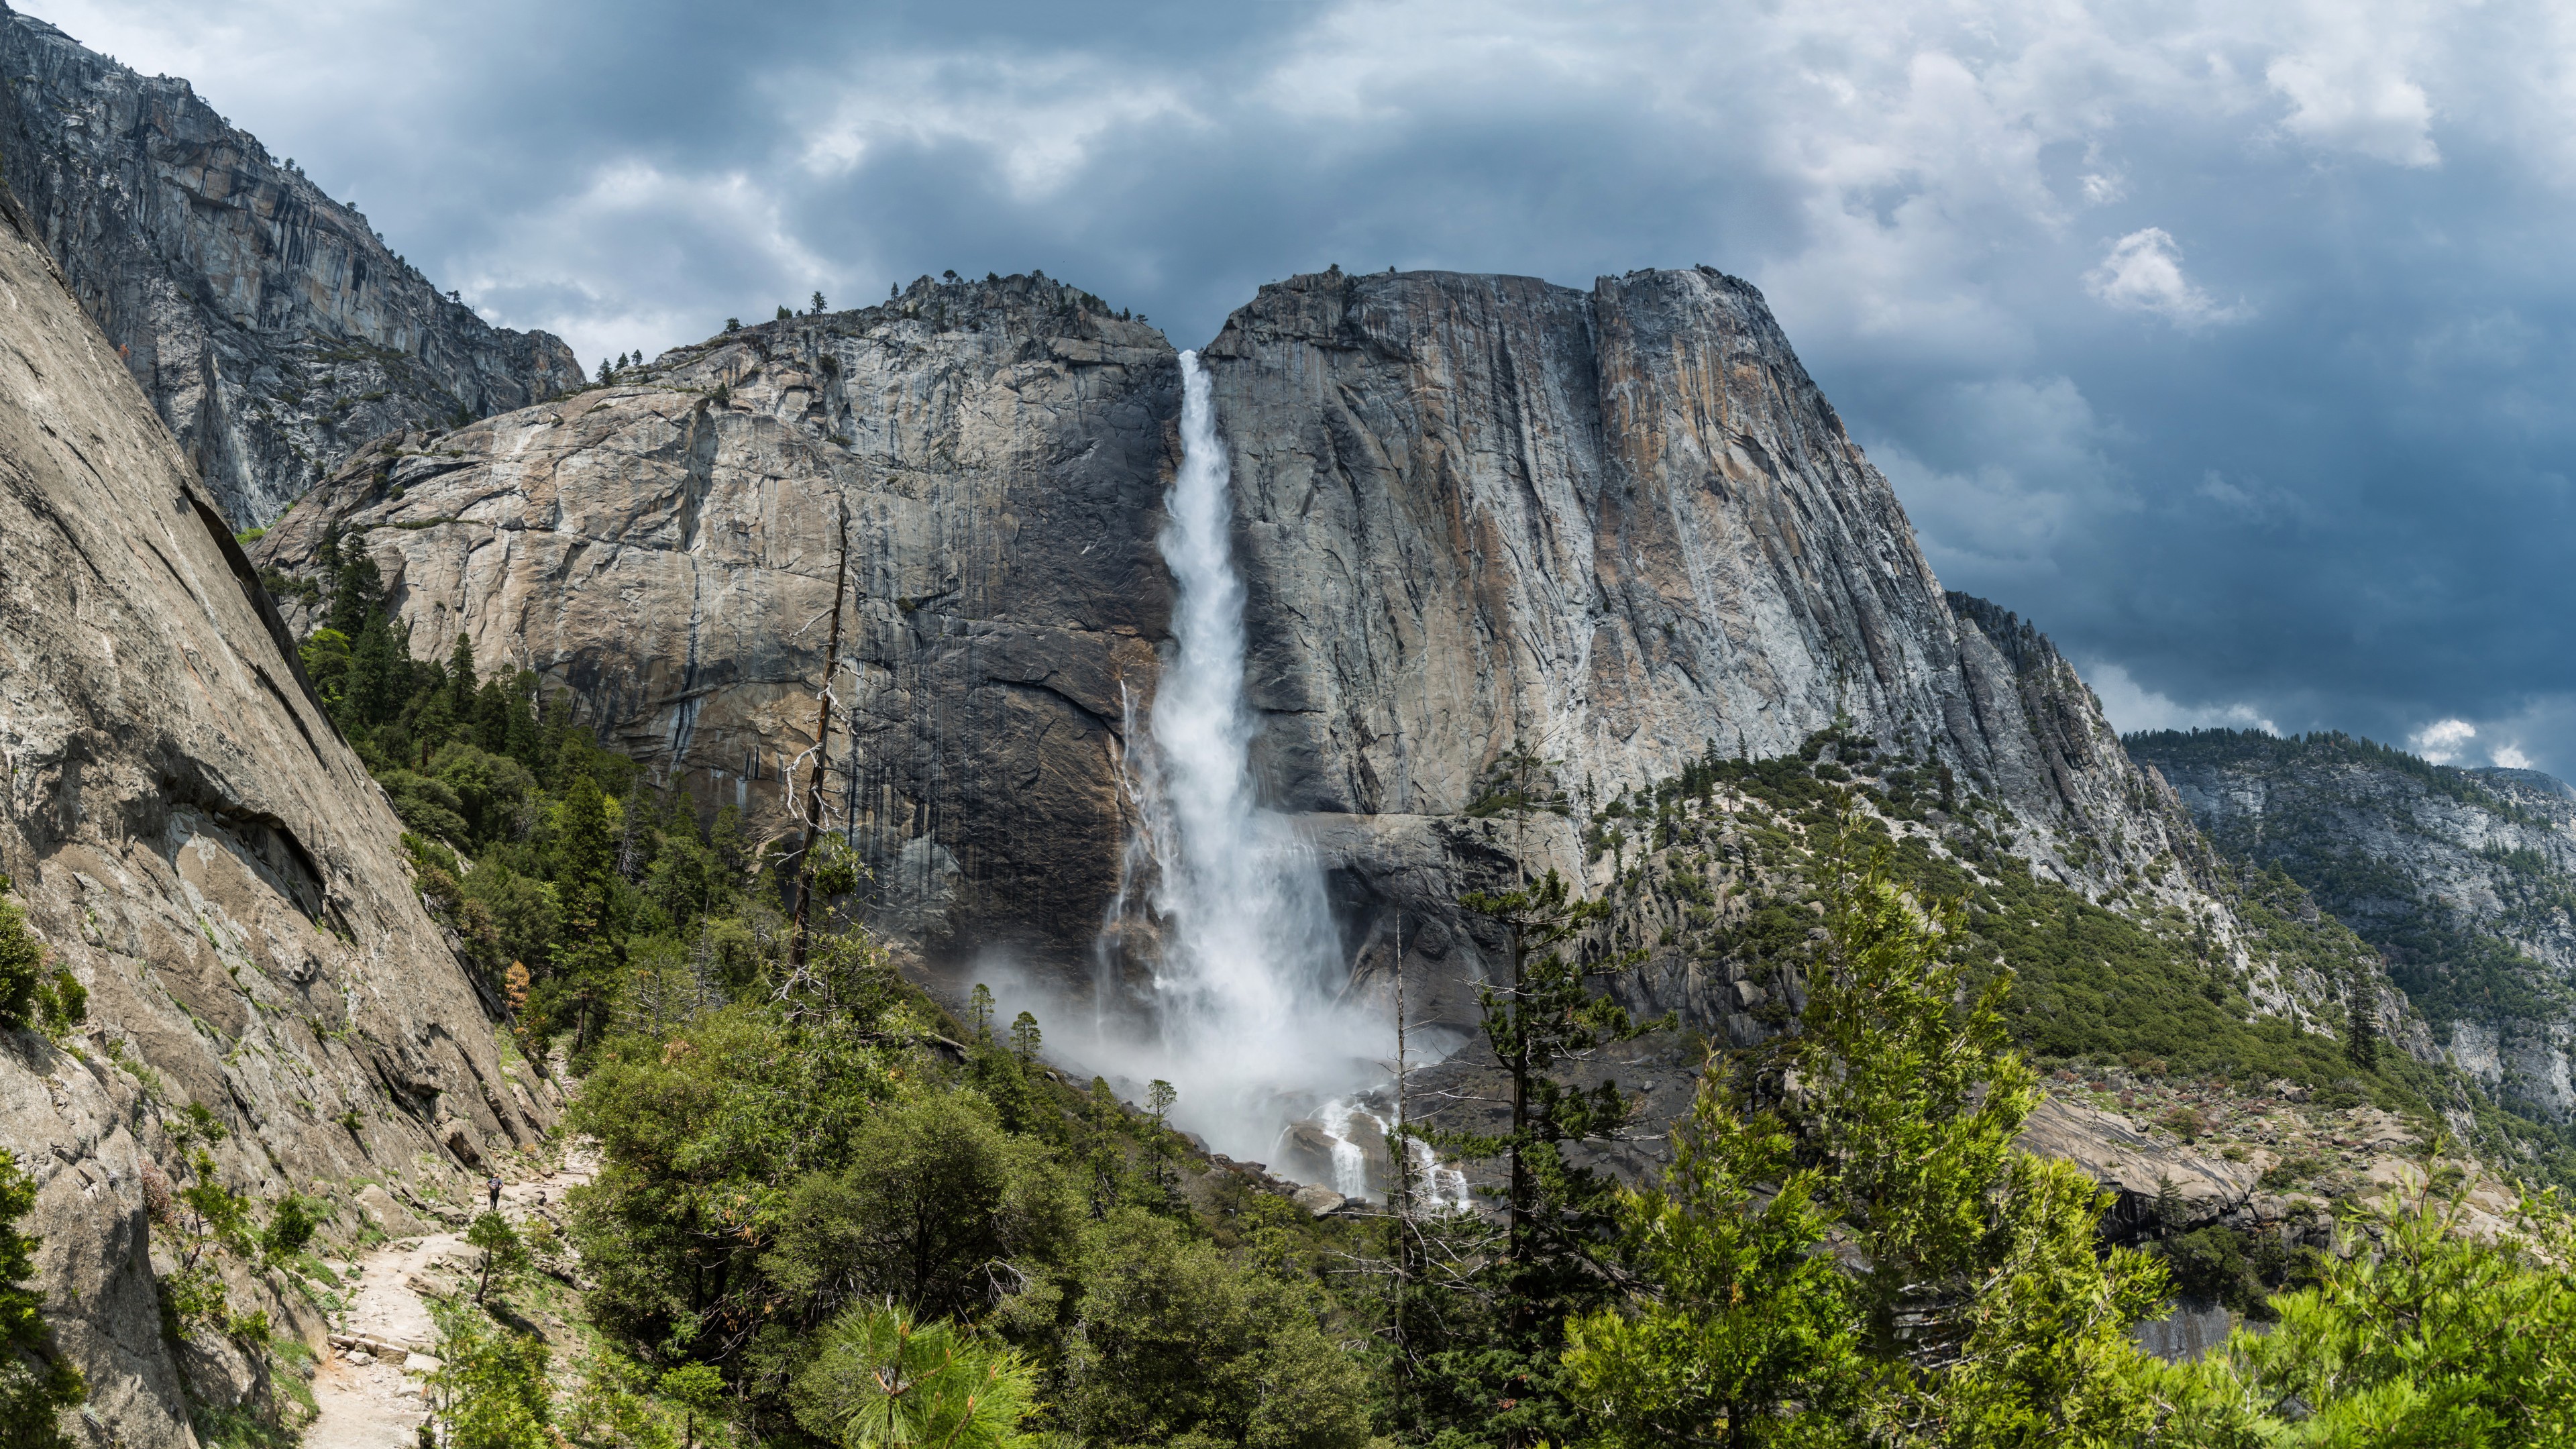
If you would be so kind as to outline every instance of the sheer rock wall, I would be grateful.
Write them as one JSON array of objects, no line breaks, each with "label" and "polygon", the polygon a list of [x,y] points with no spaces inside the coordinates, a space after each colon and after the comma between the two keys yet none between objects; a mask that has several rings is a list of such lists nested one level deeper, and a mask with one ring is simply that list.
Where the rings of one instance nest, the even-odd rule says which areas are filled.
[{"label": "sheer rock wall", "polygon": [[[89,1376],[92,1409],[117,1443],[149,1449],[193,1446],[188,1396],[220,1405],[251,1383],[251,1367],[221,1345],[175,1353],[162,1334],[145,1178],[189,1181],[169,1125],[188,1103],[203,1103],[230,1132],[214,1154],[223,1181],[271,1202],[290,1190],[329,1198],[336,1213],[325,1235],[346,1242],[369,1211],[398,1233],[441,1192],[462,1201],[466,1170],[539,1138],[560,1101],[546,1080],[504,1058],[476,993],[412,888],[392,810],[304,688],[283,630],[181,451],[47,257],[40,233],[14,205],[0,207],[0,569],[0,866],[52,960],[87,986],[88,1024],[58,1043],[31,1029],[0,1031],[0,1141],[42,1184],[29,1227],[43,1236],[38,1278],[58,1343]],[[296,1294],[275,1296],[235,1274],[236,1303],[319,1345],[320,1314]]]},{"label": "sheer rock wall", "polygon": [[[1774,755],[1843,717],[1954,768],[1963,789],[1999,799],[2017,848],[2093,890],[2170,852],[2177,814],[2127,760],[2083,684],[2038,634],[2004,611],[1940,591],[1885,480],[1860,456],[1749,285],[1701,269],[1604,279],[1590,293],[1529,280],[1436,273],[1301,277],[1264,289],[1206,350],[1232,464],[1265,792],[1301,818],[1328,868],[1363,971],[1402,912],[1441,920],[1461,880],[1515,857],[1581,870],[1576,824],[1619,788],[1669,774],[1707,747]],[[303,569],[332,525],[363,536],[424,652],[465,633],[485,670],[524,663],[570,694],[582,719],[701,799],[783,818],[786,777],[810,748],[844,499],[853,528],[839,705],[856,707],[857,730],[834,726],[830,808],[879,871],[880,909],[963,959],[999,943],[1085,981],[1128,827],[1119,769],[1129,713],[1151,698],[1171,587],[1154,542],[1177,455],[1177,357],[1159,333],[1060,282],[925,278],[881,307],[765,323],[678,350],[592,390],[454,432],[394,439],[354,461],[253,549],[262,562]],[[1503,838],[1468,812],[1500,757],[1519,746],[1548,758],[1574,809]]]}]

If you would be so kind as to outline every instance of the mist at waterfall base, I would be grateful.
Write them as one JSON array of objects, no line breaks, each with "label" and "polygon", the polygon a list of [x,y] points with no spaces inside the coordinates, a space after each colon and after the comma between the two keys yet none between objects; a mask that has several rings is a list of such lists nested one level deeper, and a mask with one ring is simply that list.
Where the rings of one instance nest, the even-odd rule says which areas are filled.
[{"label": "mist at waterfall base", "polygon": [[1143,720],[1130,700],[1121,773],[1132,829],[1121,864],[1120,888],[1103,925],[1093,999],[1080,1003],[992,956],[976,963],[1005,1017],[1024,1008],[1040,1019],[1047,1057],[1102,1078],[1132,1101],[1157,1077],[1177,1089],[1171,1122],[1236,1160],[1283,1162],[1287,1127],[1308,1121],[1330,1141],[1336,1189],[1357,1197],[1364,1186],[1346,1166],[1366,1154],[1356,1134],[1383,1134],[1392,1105],[1360,1106],[1361,1097],[1384,1098],[1396,1055],[1393,1004],[1375,991],[1355,991],[1315,856],[1287,817],[1260,804],[1249,761],[1258,722],[1245,700],[1245,590],[1231,554],[1229,474],[1206,369],[1196,352],[1183,352],[1182,464],[1166,499],[1167,523],[1157,540],[1176,587],[1172,644]]}]

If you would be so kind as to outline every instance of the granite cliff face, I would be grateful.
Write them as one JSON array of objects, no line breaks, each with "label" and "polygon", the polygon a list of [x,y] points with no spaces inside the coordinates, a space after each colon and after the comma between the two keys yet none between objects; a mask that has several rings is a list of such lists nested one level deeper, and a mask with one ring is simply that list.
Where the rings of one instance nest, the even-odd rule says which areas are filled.
[{"label": "granite cliff face", "polygon": [[[2126,758],[2083,684],[2038,634],[1997,608],[1941,592],[1883,478],[1859,455],[1750,286],[1701,269],[1605,279],[1588,293],[1524,279],[1439,274],[1301,277],[1265,289],[1206,351],[1233,466],[1263,785],[1319,846],[1363,971],[1399,912],[1443,916],[1460,883],[1512,856],[1583,873],[1581,825],[1608,797],[1704,754],[1779,754],[1841,718],[1942,769],[2015,849],[2082,890],[2189,890],[2174,867],[2179,813]],[[878,868],[883,910],[959,959],[1003,943],[1086,979],[1128,826],[1119,765],[1129,714],[1151,699],[1170,603],[1155,539],[1177,453],[1178,361],[1164,338],[1077,289],[1041,278],[949,278],[863,311],[766,323],[673,352],[604,386],[446,434],[401,436],[355,460],[253,548],[262,563],[302,570],[330,527],[362,535],[423,650],[466,634],[484,668],[525,663],[568,694],[583,721],[710,805],[735,801],[780,816],[783,772],[810,748],[845,503],[852,581],[834,697],[857,714],[831,741],[833,816]],[[1512,750],[1541,756],[1570,805],[1503,840],[1473,807]]]},{"label": "granite cliff face", "polygon": [[2088,690],[2042,637],[2002,609],[1940,589],[1890,488],[1850,439],[1751,286],[1704,268],[1602,278],[1589,293],[1529,279],[1442,274],[1305,276],[1264,288],[1206,350],[1235,459],[1239,548],[1252,600],[1251,697],[1270,721],[1258,755],[1273,796],[1319,817],[1453,817],[1470,811],[1497,762],[1517,750],[1543,758],[1574,810],[1551,837],[1553,862],[1568,864],[1576,817],[1703,754],[1777,756],[1838,721],[1951,769],[1960,788],[2000,801],[2016,849],[2096,888],[2168,855],[2176,816],[2127,760]]},{"label": "granite cliff face", "polygon": [[[0,571],[0,866],[52,961],[87,986],[88,1025],[55,1042],[31,1029],[0,1033],[0,1141],[42,1184],[29,1226],[43,1236],[38,1278],[58,1343],[87,1373],[96,1423],[117,1443],[148,1449],[192,1447],[191,1403],[225,1407],[258,1377],[218,1333],[175,1346],[164,1334],[147,1184],[187,1181],[171,1125],[200,1102],[230,1133],[213,1154],[226,1184],[271,1201],[291,1189],[330,1200],[326,1240],[347,1241],[368,1214],[401,1232],[432,1195],[462,1196],[464,1170],[534,1141],[554,1118],[559,1094],[525,1066],[506,1063],[478,998],[411,886],[392,810],[305,689],[284,633],[230,532],[116,354],[66,288],[27,217],[0,204]],[[285,1332],[319,1345],[319,1310],[235,1273],[235,1306],[265,1308]]]},{"label": "granite cliff face", "polygon": [[183,79],[141,76],[87,49],[50,25],[0,4],[0,167],[84,308],[101,327],[224,515],[239,529],[267,523],[364,442],[388,432],[516,409],[580,384],[582,367],[554,336],[494,328],[398,257],[366,222],[213,111]]},{"label": "granite cliff face", "polygon": [[506,661],[535,668],[576,700],[580,720],[712,809],[730,802],[781,819],[787,770],[811,747],[846,508],[850,591],[836,678],[830,817],[879,869],[880,905],[897,924],[957,945],[1003,942],[1066,960],[1084,954],[1114,885],[1124,828],[1116,769],[1128,687],[1150,691],[1170,590],[1155,549],[1177,397],[1177,357],[1157,332],[1044,277],[919,285],[885,307],[753,326],[677,352],[604,386],[432,438],[400,437],[363,456],[255,545],[261,561],[302,569],[329,526],[362,534],[420,648],[466,634],[486,671]]},{"label": "granite cliff face", "polygon": [[2499,1097],[2554,1123],[2576,1122],[2576,1083],[2569,1064],[2576,1049],[2576,799],[2562,781],[2529,771],[2455,769],[2337,734],[2285,739],[2250,732],[2206,731],[2133,735],[2128,748],[2162,773],[2220,848],[2283,870],[2387,957],[2391,971],[2457,1064]]}]

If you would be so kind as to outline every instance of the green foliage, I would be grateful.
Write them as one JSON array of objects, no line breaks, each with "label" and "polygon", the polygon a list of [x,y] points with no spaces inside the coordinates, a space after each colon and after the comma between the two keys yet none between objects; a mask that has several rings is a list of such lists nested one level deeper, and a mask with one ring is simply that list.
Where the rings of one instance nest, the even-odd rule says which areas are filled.
[{"label": "green foliage", "polygon": [[554,1449],[552,1394],[547,1379],[549,1353],[543,1341],[535,1336],[495,1328],[470,1311],[436,1310],[441,1331],[437,1355],[443,1366],[428,1379],[441,1400],[440,1419],[445,1423],[447,1449]]},{"label": "green foliage", "polygon": [[604,1045],[571,1115],[574,1129],[598,1138],[605,1163],[595,1183],[575,1195],[573,1234],[598,1285],[587,1299],[595,1321],[632,1343],[673,1346],[702,1361],[733,1363],[776,1310],[778,1289],[761,1269],[785,1222],[795,1186],[809,1175],[846,1165],[875,1105],[896,1095],[895,1063],[859,1026],[832,1020],[791,1026],[774,1007],[763,1005],[718,1008],[661,1039],[617,1036]]},{"label": "green foliage", "polygon": [[853,1449],[928,1449],[1000,1449],[1020,1442],[1019,1424],[1034,1408],[1034,1386],[1026,1366],[1015,1352],[981,1345],[951,1322],[922,1322],[904,1309],[888,1305],[860,1305],[839,1316],[823,1334],[815,1360],[797,1377],[791,1395],[798,1423],[827,1442]]},{"label": "green foliage", "polygon": [[1405,1128],[1395,1136],[1419,1136],[1453,1157],[1499,1163],[1501,1232],[1476,1213],[1433,1214],[1399,1238],[1396,1270],[1410,1281],[1436,1262],[1462,1265],[1411,1297],[1395,1337],[1404,1392],[1398,1418],[1411,1433],[1466,1435],[1464,1442],[1517,1445],[1564,1438],[1579,1424],[1562,1365],[1567,1320],[1597,1307],[1609,1294],[1600,1251],[1614,1231],[1612,1184],[1568,1156],[1569,1148],[1616,1133],[1632,1112],[1613,1080],[1583,1092],[1562,1080],[1567,1068],[1600,1049],[1670,1024],[1669,1020],[1641,1023],[1594,985],[1634,964],[1639,953],[1601,954],[1586,952],[1582,935],[1611,912],[1607,899],[1581,899],[1555,872],[1513,890],[1467,895],[1460,906],[1496,924],[1504,938],[1506,970],[1479,990],[1482,1035],[1503,1073],[1508,1116],[1500,1133]]},{"label": "green foliage", "polygon": [[1209,1242],[1191,1240],[1176,1223],[1129,1208],[1115,1211],[1103,1222],[1085,1266],[1077,1334],[1065,1350],[1060,1413],[1067,1426],[1088,1442],[1102,1444],[1205,1442],[1262,1446],[1266,1449],[1357,1449],[1369,1438],[1365,1381],[1358,1364],[1319,1331],[1320,1297],[1311,1289],[1234,1263]]},{"label": "green foliage", "polygon": [[21,1028],[34,1020],[39,990],[45,979],[46,949],[28,932],[23,911],[15,902],[3,898],[13,886],[6,876],[0,876],[0,1028]]},{"label": "green foliage", "polygon": [[2510,1234],[2490,1241],[2466,1230],[2465,1182],[2446,1194],[2418,1175],[2410,1189],[2346,1209],[2351,1254],[2320,1258],[2316,1285],[2272,1299],[2278,1321],[2266,1334],[2239,1328],[2221,1349],[2192,1364],[2138,1366],[2164,1420],[2155,1443],[2213,1449],[2254,1449],[2258,1446],[2543,1446],[2576,1442],[2576,1227],[2553,1197],[2527,1199]]},{"label": "green foliage", "polygon": [[80,1372],[57,1352],[41,1316],[42,1294],[27,1284],[35,1275],[34,1256],[39,1240],[16,1227],[33,1207],[38,1189],[13,1156],[0,1152],[0,1443],[32,1449],[69,1449],[74,1441],[62,1431],[62,1413],[85,1400],[88,1389]]},{"label": "green foliage", "polygon": [[37,1020],[47,1035],[59,1041],[67,1037],[87,1019],[88,991],[68,967],[58,970],[38,985],[35,994]]},{"label": "green foliage", "polygon": [[487,1210],[473,1218],[466,1235],[467,1244],[481,1252],[475,1296],[476,1304],[485,1302],[496,1280],[506,1285],[510,1278],[532,1266],[533,1258],[517,1230],[499,1212]]},{"label": "green foliage", "polygon": [[1815,1422],[1848,1414],[1862,1378],[1861,1331],[1847,1281],[1833,1257],[1816,1251],[1833,1219],[1817,1201],[1821,1173],[1796,1163],[1796,1139],[1777,1113],[1760,1109],[1713,1069],[1679,1141],[1662,1189],[1623,1195],[1623,1258],[1650,1289],[1624,1310],[1606,1307],[1570,1323],[1567,1361],[1605,1449],[1650,1449],[1697,1440],[1749,1446],[1831,1439]]},{"label": "green foliage", "polygon": [[1681,1154],[1662,1191],[1624,1194],[1625,1240],[1643,1286],[1628,1305],[1578,1321],[1568,1364],[1613,1442],[2028,1444],[2127,1442],[2149,1422],[2136,1350],[2125,1334],[2164,1297],[2162,1270],[2130,1249],[2097,1254],[2096,1229],[2109,1198],[2068,1163],[2042,1161],[2012,1145],[2037,1096],[2034,1075],[2006,1045],[2002,980],[1974,989],[1960,954],[1963,918],[1955,907],[1925,910],[1887,877],[1885,855],[1858,869],[1846,835],[1829,901],[1826,948],[1798,1034],[1739,1063],[1712,1062]]},{"label": "green foliage", "polygon": [[772,1282],[810,1305],[805,1316],[818,1317],[849,1297],[890,1301],[925,1316],[962,1316],[990,1311],[1039,1282],[1073,1255],[1083,1204],[1042,1143],[1003,1133],[990,1106],[971,1093],[944,1092],[896,1102],[869,1118],[851,1138],[843,1166],[809,1175],[793,1187],[782,1207],[776,1250],[762,1268]]},{"label": "green foliage", "polygon": [[698,1417],[714,1415],[721,1407],[727,1389],[722,1376],[713,1366],[688,1362],[665,1372],[657,1380],[657,1390],[662,1397],[681,1406],[685,1414],[684,1443],[694,1446]]}]

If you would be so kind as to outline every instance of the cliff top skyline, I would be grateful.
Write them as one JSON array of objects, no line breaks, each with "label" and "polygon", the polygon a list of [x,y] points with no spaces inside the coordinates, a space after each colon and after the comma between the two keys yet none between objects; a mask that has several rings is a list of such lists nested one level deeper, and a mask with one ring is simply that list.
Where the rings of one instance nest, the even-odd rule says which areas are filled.
[{"label": "cliff top skyline", "polygon": [[2576,769],[2576,708],[2558,544],[2576,523],[2564,477],[2567,284],[2552,247],[2571,215],[2560,56],[2576,39],[2543,7],[2357,6],[2243,15],[2219,7],[1843,6],[1778,14],[1633,4],[1586,10],[1429,4],[1068,11],[1059,7],[775,8],[713,28],[680,7],[385,7],[320,18],[276,4],[73,0],[26,9],[139,70],[188,76],[207,101],[366,215],[394,247],[497,324],[563,334],[583,360],[688,342],[819,292],[844,307],[924,273],[1044,270],[1149,316],[1183,347],[1206,340],[1262,282],[1330,264],[1524,273],[1576,285],[1641,266],[1709,263],[1759,284],[1870,457],[1892,477],[1945,584],[2006,602],[2062,640],[2123,728],[2211,724],[2356,731],[2459,763]]}]

